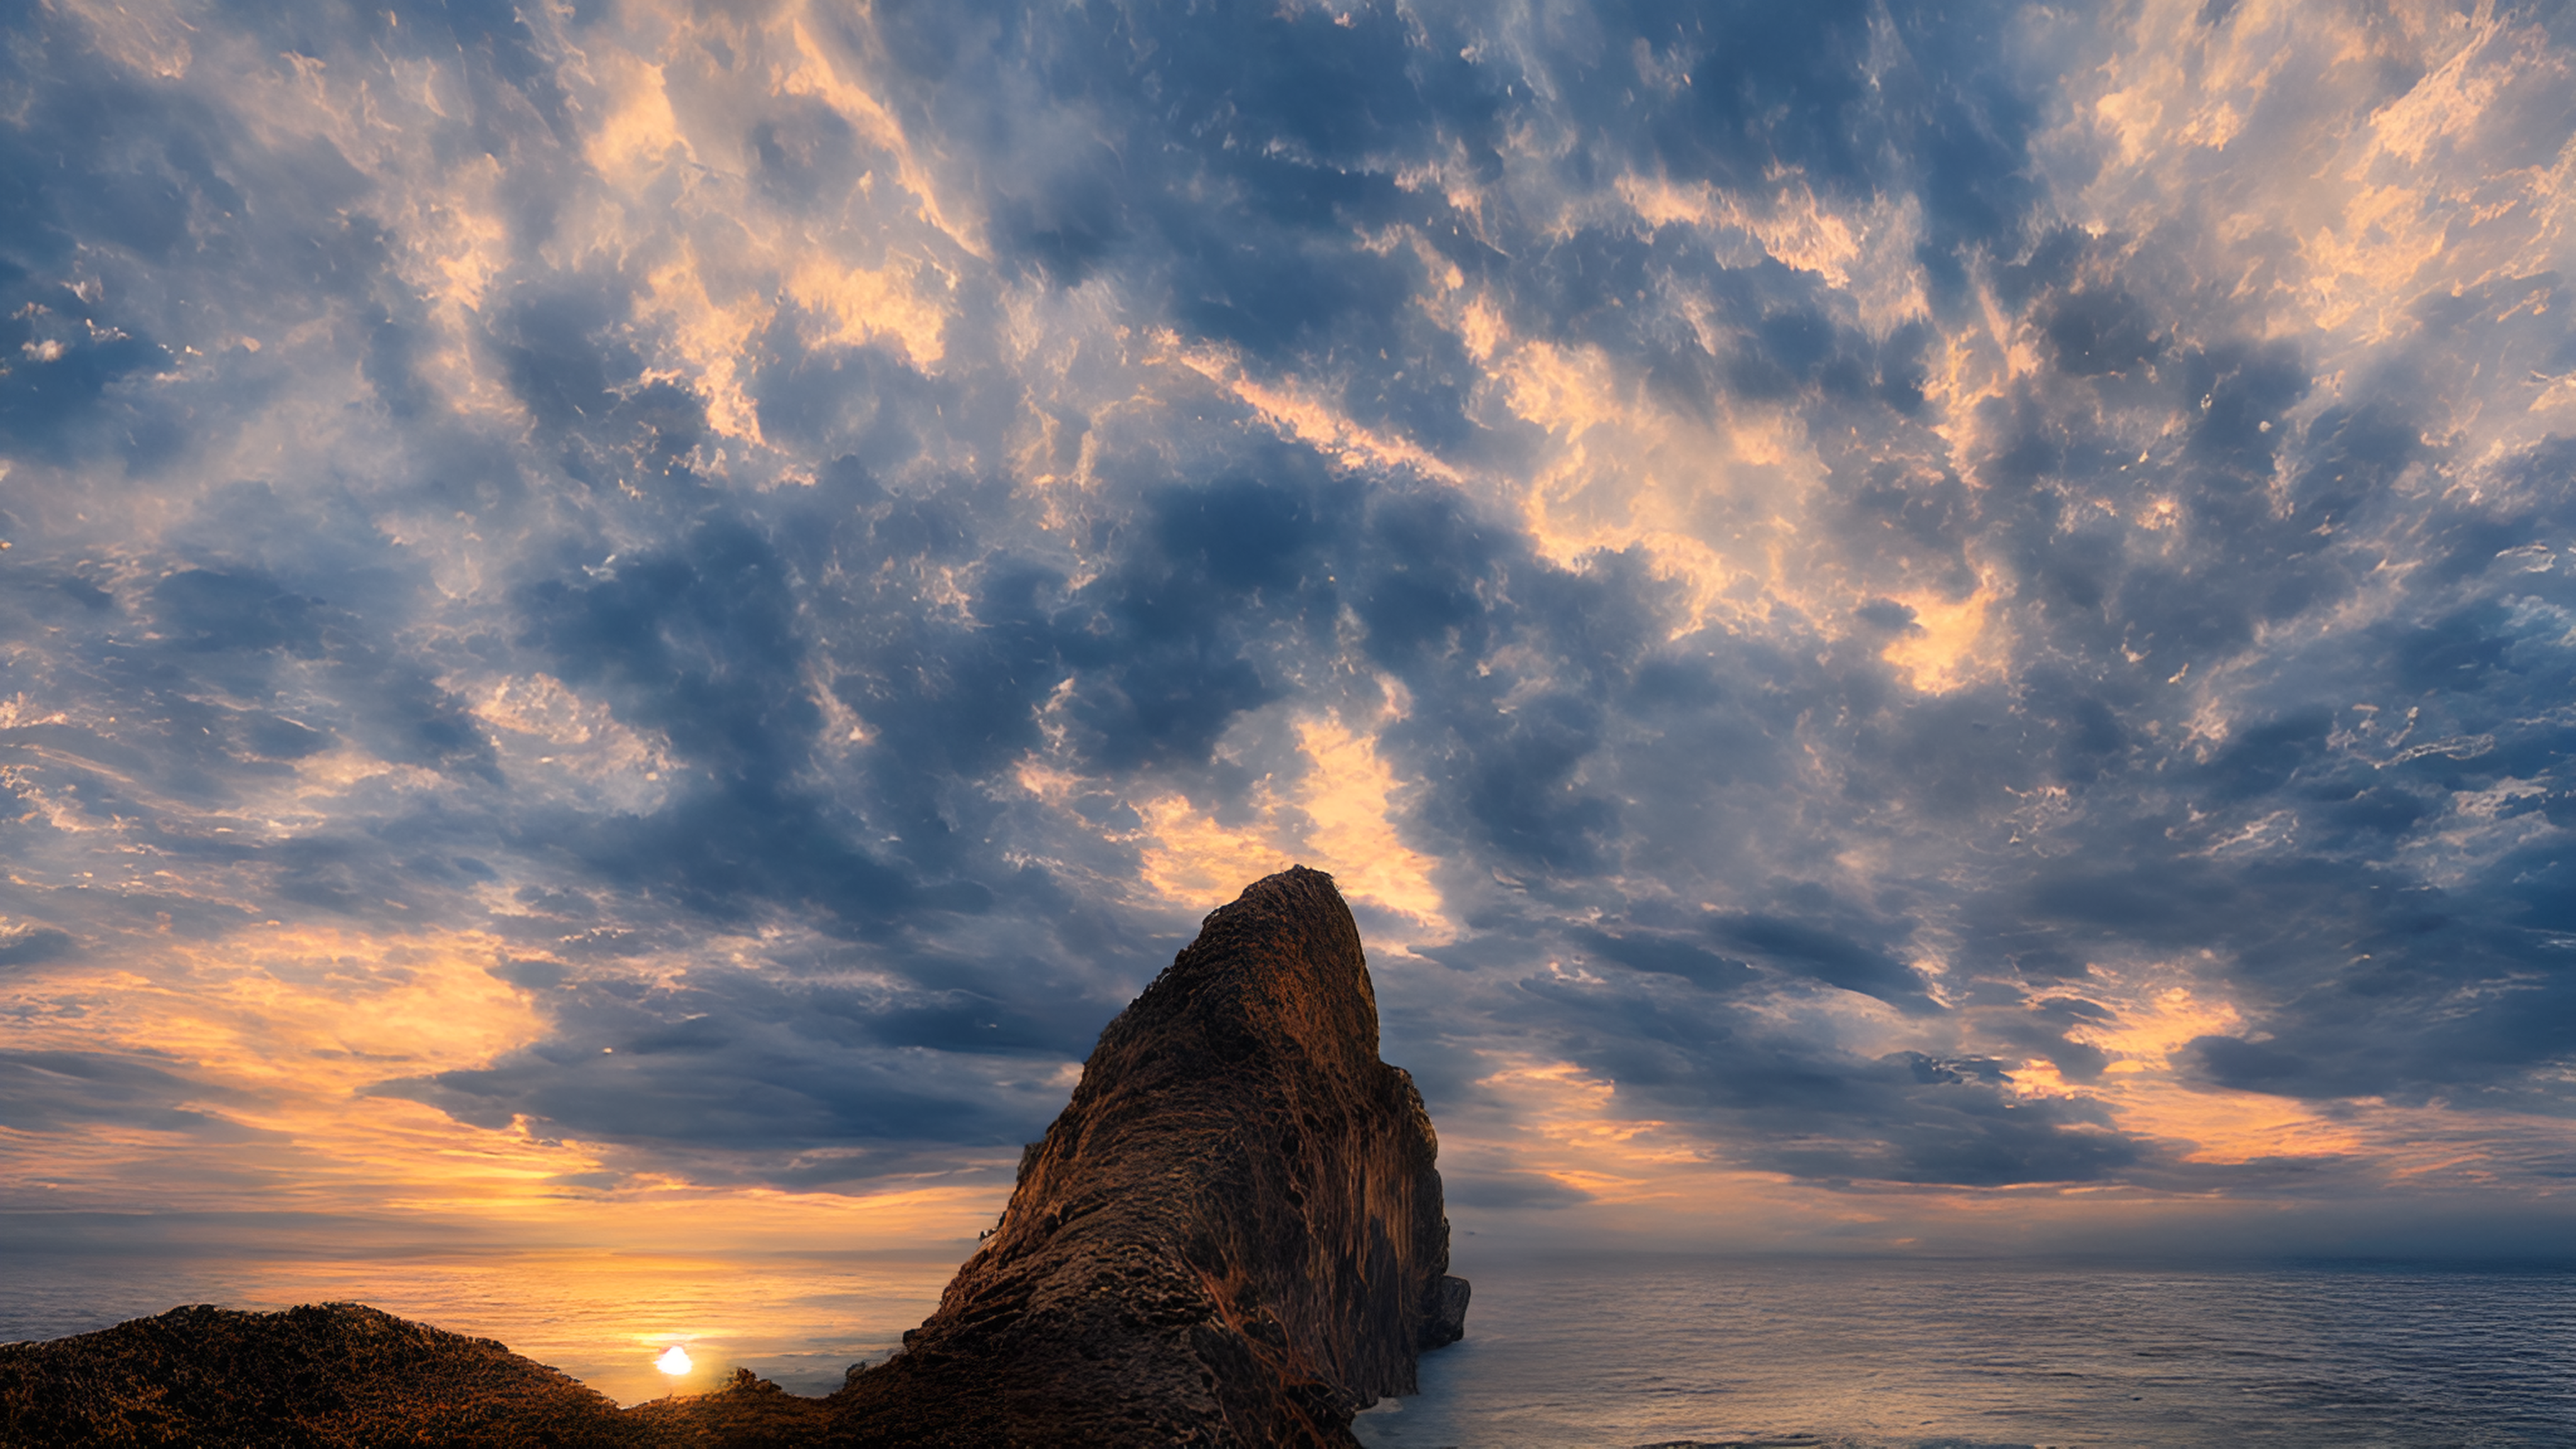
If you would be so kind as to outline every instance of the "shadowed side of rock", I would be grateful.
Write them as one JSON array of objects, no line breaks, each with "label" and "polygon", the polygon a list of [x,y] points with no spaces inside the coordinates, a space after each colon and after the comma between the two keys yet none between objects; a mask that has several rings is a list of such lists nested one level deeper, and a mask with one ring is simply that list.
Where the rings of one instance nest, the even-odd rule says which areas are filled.
[{"label": "shadowed side of rock", "polygon": [[1349,1445],[1351,1414],[1382,1396],[1413,1391],[1417,1353],[1461,1336],[1467,1285],[1447,1276],[1448,1240],[1432,1127],[1408,1075],[1379,1060],[1376,1005],[1355,924],[1328,876],[1301,867],[1260,881],[1208,918],[1198,939],[1103,1033],[1069,1105],[1027,1156],[1005,1217],[894,1360],[854,1375],[835,1401],[835,1440],[852,1443],[994,1445]]}]

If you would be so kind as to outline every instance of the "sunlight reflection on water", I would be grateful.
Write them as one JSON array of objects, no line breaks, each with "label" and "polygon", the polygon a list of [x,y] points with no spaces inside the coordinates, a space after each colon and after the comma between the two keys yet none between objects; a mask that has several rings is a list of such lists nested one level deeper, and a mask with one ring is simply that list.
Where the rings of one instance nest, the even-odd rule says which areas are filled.
[{"label": "sunlight reflection on water", "polygon": [[[357,1301],[450,1331],[498,1339],[520,1354],[560,1369],[623,1403],[717,1386],[742,1365],[796,1393],[819,1394],[838,1388],[850,1362],[881,1359],[928,1313],[965,1252],[930,1255],[782,1255],[718,1260],[645,1254],[565,1252],[413,1256],[363,1262],[175,1258],[9,1257],[8,1288],[0,1294],[0,1340],[48,1338],[93,1330],[189,1302],[263,1311],[322,1301]],[[695,1366],[683,1376],[656,1369],[657,1355],[672,1343],[684,1344]]]},{"label": "sunlight reflection on water", "polygon": [[[1425,1357],[1422,1394],[1363,1415],[1356,1428],[1371,1449],[1552,1449],[1679,1440],[1803,1440],[1817,1449],[1920,1445],[2189,1446],[2516,1446],[2576,1444],[2576,1274],[2334,1268],[2197,1271],[1974,1262],[1784,1261],[1608,1255],[1483,1263],[1462,1255],[1458,1268],[1476,1284],[1467,1341]],[[350,1299],[457,1332],[495,1338],[624,1402],[718,1386],[739,1365],[807,1395],[836,1389],[849,1362],[882,1358],[932,1309],[964,1250],[911,1253],[689,1256],[622,1253],[417,1254],[370,1261],[11,1255],[0,1266],[0,1339],[60,1337],[197,1301],[255,1310]],[[677,1378],[655,1369],[657,1354],[681,1343],[695,1366]]]}]

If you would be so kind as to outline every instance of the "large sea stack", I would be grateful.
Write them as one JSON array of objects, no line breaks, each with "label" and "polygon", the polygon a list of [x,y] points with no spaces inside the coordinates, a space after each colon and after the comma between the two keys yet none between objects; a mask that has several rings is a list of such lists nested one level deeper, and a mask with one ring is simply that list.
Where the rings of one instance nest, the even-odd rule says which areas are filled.
[{"label": "large sea stack", "polygon": [[1259,881],[1206,919],[1199,937],[1104,1031],[1067,1108],[1024,1156],[1017,1187],[999,1224],[895,1358],[854,1373],[833,1402],[835,1442],[907,1445],[1355,1445],[1350,1416],[1382,1396],[1413,1391],[1417,1354],[1461,1337],[1468,1285],[1447,1275],[1448,1239],[1432,1126],[1408,1074],[1379,1060],[1375,999],[1355,923],[1328,875],[1300,867]]}]

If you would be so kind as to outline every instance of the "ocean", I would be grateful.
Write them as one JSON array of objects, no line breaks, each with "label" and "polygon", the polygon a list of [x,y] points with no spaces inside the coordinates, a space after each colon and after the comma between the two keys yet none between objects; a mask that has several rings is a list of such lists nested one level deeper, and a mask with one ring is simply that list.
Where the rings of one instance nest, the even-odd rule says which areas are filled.
[{"label": "ocean", "polygon": [[1420,1394],[1363,1413],[1356,1427],[1370,1449],[1625,1447],[1676,1441],[1810,1446],[1814,1449],[1966,1449],[1970,1446],[2276,1446],[2280,1449],[2433,1449],[2437,1446],[2576,1446],[2576,1270],[2463,1271],[2390,1264],[2293,1265],[2206,1270],[1980,1261],[1783,1260],[1576,1256],[1478,1264],[1462,1252],[1459,1271],[1475,1283],[1466,1341],[1425,1357]]},{"label": "ocean", "polygon": [[[1696,1441],[1846,1449],[1966,1449],[1970,1446],[2278,1446],[2282,1447],[2576,1446],[2576,1271],[2447,1271],[2407,1265],[2294,1265],[2204,1270],[1984,1261],[1782,1260],[1599,1254],[1486,1260],[1463,1244],[1456,1267],[1476,1285],[1466,1340],[1424,1358],[1421,1395],[1382,1404],[1356,1423],[1370,1449],[1548,1449]],[[605,1253],[413,1256],[370,1261],[8,1255],[0,1265],[0,1340],[62,1336],[194,1301],[257,1309],[349,1298],[452,1330],[497,1338],[628,1403],[678,1388],[709,1388],[738,1364],[809,1395],[836,1387],[848,1362],[881,1358],[934,1304],[956,1258],[854,1254],[703,1258]],[[675,1341],[698,1365],[683,1381],[655,1372],[654,1356]]]}]

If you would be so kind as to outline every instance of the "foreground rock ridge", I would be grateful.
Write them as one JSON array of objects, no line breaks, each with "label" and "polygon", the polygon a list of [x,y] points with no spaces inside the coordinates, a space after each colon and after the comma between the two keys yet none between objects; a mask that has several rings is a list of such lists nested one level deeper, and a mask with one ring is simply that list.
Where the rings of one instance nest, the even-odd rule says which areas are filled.
[{"label": "foreground rock ridge", "polygon": [[498,1342],[445,1332],[357,1304],[329,1303],[264,1314],[193,1305],[93,1333],[44,1342],[0,1345],[0,1442],[12,1446],[111,1445],[203,1445],[520,1444],[622,1446],[647,1444],[650,1429],[622,1414],[614,1402],[561,1373],[513,1353]]},{"label": "foreground rock ridge", "polygon": [[836,1443],[965,1445],[1353,1445],[1351,1414],[1385,1395],[1413,1392],[1417,1354],[1462,1337],[1468,1285],[1448,1274],[1448,1238],[1432,1125],[1408,1074],[1379,1060],[1376,1003],[1355,923],[1328,875],[1301,867],[1260,880],[1207,918],[1199,936],[1102,1034],[1068,1106],[1024,1156],[1018,1184],[997,1229],[965,1265],[899,1356],[853,1375],[834,1401]]},{"label": "foreground rock ridge", "polygon": [[792,1395],[739,1369],[726,1389],[656,1399],[627,1409],[562,1373],[512,1352],[497,1341],[448,1332],[355,1303],[326,1303],[264,1313],[191,1305],[96,1332],[42,1342],[0,1344],[0,1445],[10,1449],[56,1449],[60,1446],[169,1446],[178,1449],[356,1449],[360,1446],[440,1446],[444,1449],[751,1449],[824,1444],[828,1436],[828,1401]]}]

